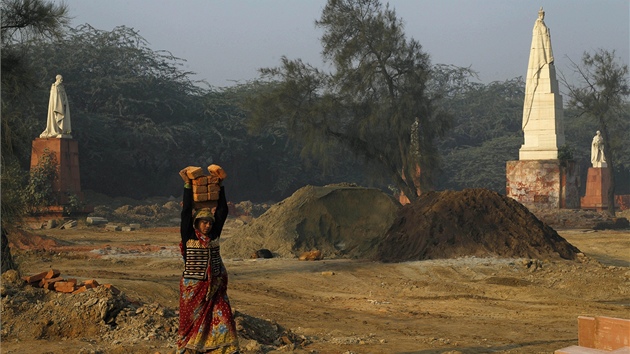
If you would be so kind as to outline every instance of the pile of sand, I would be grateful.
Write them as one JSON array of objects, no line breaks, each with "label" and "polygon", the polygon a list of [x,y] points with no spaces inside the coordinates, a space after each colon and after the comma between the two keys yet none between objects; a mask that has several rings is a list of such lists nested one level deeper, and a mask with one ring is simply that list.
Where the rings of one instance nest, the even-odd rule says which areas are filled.
[{"label": "pile of sand", "polygon": [[274,205],[251,223],[244,226],[223,242],[221,251],[224,257],[235,257],[248,258],[258,249],[268,249],[276,256],[293,258],[306,251],[320,250],[325,258],[345,257],[350,258],[366,258],[375,254],[376,246],[382,239],[394,220],[400,206],[394,199],[377,189],[343,185],[331,185],[323,187],[309,186],[301,188],[288,198]]},{"label": "pile of sand", "polygon": [[378,247],[376,259],[385,262],[397,262],[430,259],[457,258],[466,256],[489,257],[552,259],[574,259],[580,251],[569,243],[550,227],[539,220],[523,205],[510,198],[485,189],[468,189],[461,191],[431,192],[424,194],[416,201],[401,208],[397,218]]}]

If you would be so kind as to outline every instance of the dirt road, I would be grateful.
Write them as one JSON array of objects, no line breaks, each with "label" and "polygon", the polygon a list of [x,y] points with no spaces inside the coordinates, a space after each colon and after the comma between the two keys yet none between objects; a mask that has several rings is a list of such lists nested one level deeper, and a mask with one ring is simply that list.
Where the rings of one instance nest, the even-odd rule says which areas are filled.
[{"label": "dirt road", "polygon": [[[559,230],[559,234],[585,254],[576,261],[470,258],[424,261],[390,264],[344,259],[303,262],[293,259],[224,259],[230,275],[229,295],[232,305],[238,312],[277,324],[291,331],[301,343],[275,346],[276,352],[311,353],[550,353],[557,349],[577,343],[577,316],[584,315],[630,318],[630,231]],[[14,250],[22,274],[36,273],[53,268],[60,270],[64,276],[113,284],[136,303],[157,303],[173,313],[178,308],[178,283],[182,268],[178,247],[177,228],[144,229],[128,232],[118,232],[80,225],[70,230],[38,230],[33,232],[59,240],[60,245],[44,251]],[[105,336],[87,337],[21,338],[9,330],[3,317],[2,353],[174,353],[174,342],[133,338],[121,334],[113,340]],[[243,340],[244,352],[274,352],[249,340]],[[236,237],[237,224],[229,221],[223,234],[223,238]],[[9,300],[3,297],[3,308]]]}]

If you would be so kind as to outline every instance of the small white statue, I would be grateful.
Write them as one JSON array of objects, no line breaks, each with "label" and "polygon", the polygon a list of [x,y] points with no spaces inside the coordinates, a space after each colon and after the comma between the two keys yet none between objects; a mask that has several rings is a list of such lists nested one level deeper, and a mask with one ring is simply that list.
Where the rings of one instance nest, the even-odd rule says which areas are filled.
[{"label": "small white statue", "polygon": [[69,105],[67,96],[63,84],[63,77],[60,75],[56,75],[56,81],[51,86],[46,130],[40,134],[40,138],[72,138],[71,134],[71,126]]},{"label": "small white statue", "polygon": [[593,167],[598,168],[607,167],[607,165],[604,153],[604,141],[601,135],[600,131],[597,131],[592,141],[591,152],[591,160]]}]

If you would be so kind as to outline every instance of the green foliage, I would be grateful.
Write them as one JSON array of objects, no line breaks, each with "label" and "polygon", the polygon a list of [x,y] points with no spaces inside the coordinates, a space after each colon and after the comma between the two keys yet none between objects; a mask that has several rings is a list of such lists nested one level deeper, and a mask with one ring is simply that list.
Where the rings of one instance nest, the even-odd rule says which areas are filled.
[{"label": "green foliage", "polygon": [[38,164],[31,169],[28,181],[23,191],[23,197],[26,205],[31,213],[36,212],[45,207],[57,204],[57,196],[53,188],[53,184],[58,175],[57,169],[58,163],[55,154],[45,149],[40,157]]},{"label": "green foliage", "polygon": [[559,147],[558,150],[558,159],[564,161],[573,160],[573,150],[570,145],[565,144],[565,145]]},{"label": "green foliage", "polygon": [[61,35],[64,27],[68,25],[69,21],[67,6],[62,4],[40,0],[2,0],[1,17],[1,38],[3,45],[10,42],[23,41],[35,38],[54,38]]},{"label": "green foliage", "polygon": [[507,161],[518,159],[518,151],[522,143],[522,137],[519,135],[508,135],[491,139],[484,142],[479,146],[457,148],[449,150],[444,158],[444,180],[439,186],[444,189],[461,190],[467,188],[486,188],[501,193],[505,193],[505,171]]},{"label": "green foliage", "polygon": [[573,63],[573,69],[579,78],[581,82],[577,84],[571,84],[561,75],[561,80],[569,91],[569,106],[580,115],[585,115],[596,121],[604,142],[604,148],[608,167],[615,172],[610,174],[610,187],[607,198],[610,214],[614,216],[614,198],[616,187],[615,175],[618,170],[617,161],[627,161],[628,135],[628,103],[627,99],[630,94],[630,83],[628,75],[629,71],[628,66],[619,62],[614,51],[608,51],[601,49],[592,54],[585,52],[581,64]]},{"label": "green foliage", "polygon": [[98,192],[136,197],[158,194],[175,187],[176,179],[170,178],[174,171],[178,171],[189,153],[189,146],[199,142],[200,124],[194,123],[205,119],[202,97],[206,92],[189,79],[189,73],[180,70],[184,61],[164,51],[154,51],[148,48],[148,44],[135,30],[122,26],[110,32],[97,30],[87,25],[71,30],[62,40],[51,42],[40,42],[29,48],[34,63],[38,65],[37,77],[42,78],[41,91],[35,93],[40,117],[46,117],[47,90],[55,75],[61,72],[69,98],[73,120],[73,138],[77,139],[81,148],[80,161],[83,185],[88,186]]},{"label": "green foliage", "polygon": [[[341,154],[352,154],[370,166],[369,172],[374,179],[384,178],[391,181],[413,199],[417,187],[428,188],[438,164],[435,140],[448,129],[449,117],[439,110],[435,103],[438,98],[430,95],[426,88],[431,69],[428,55],[423,52],[419,42],[405,39],[402,22],[388,6],[384,8],[377,0],[329,0],[316,24],[325,31],[322,37],[323,57],[336,69],[330,75],[298,60],[290,60],[283,57],[281,67],[261,70],[264,78],[270,81],[268,90],[249,101],[247,106],[251,113],[250,127],[258,132],[266,130],[284,130],[291,142],[297,142],[302,158],[316,160],[324,170],[334,168]],[[421,168],[420,186],[414,186],[416,164]],[[417,143],[414,150],[411,143],[413,135]]]},{"label": "green foliage", "polygon": [[62,35],[65,26],[69,21],[66,5],[40,0],[2,0],[0,11],[1,69],[1,129],[2,135],[0,139],[2,152],[1,165],[1,175],[2,257],[2,271],[13,267],[6,237],[7,231],[20,225],[27,209],[22,193],[24,186],[23,170],[29,155],[31,122],[29,118],[32,108],[29,96],[36,84],[33,68],[27,50],[29,41],[41,38],[53,39]]},{"label": "green foliage", "polygon": [[[472,75],[460,76],[458,80],[441,80],[443,89],[448,92],[441,103],[449,109],[454,118],[453,127],[441,141],[440,148],[443,157],[444,165],[439,185],[440,189],[486,188],[505,194],[505,161],[518,159],[518,150],[522,144],[521,123],[525,83],[520,77],[502,82],[493,82],[489,84],[474,83],[469,81]],[[453,68],[436,67],[436,71],[448,69],[437,77],[453,74]]]},{"label": "green foliage", "polygon": [[29,97],[37,85],[34,67],[28,49],[33,41],[54,39],[62,36],[65,28],[69,21],[67,6],[63,4],[56,4],[52,1],[34,0],[2,0],[1,7],[1,82],[2,138],[0,139],[3,157],[12,156],[23,162],[30,153],[30,145],[33,124],[31,120],[33,104]]},{"label": "green foliage", "polygon": [[21,224],[23,216],[26,214],[26,207],[22,192],[24,184],[23,181],[23,173],[16,159],[5,161],[8,158],[2,156],[3,164],[1,176],[1,217],[2,229],[12,229]]}]

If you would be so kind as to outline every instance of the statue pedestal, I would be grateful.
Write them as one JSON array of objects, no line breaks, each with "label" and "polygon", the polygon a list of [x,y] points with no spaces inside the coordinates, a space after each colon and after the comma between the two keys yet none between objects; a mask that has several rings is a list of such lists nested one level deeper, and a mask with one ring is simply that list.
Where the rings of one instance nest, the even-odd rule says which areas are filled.
[{"label": "statue pedestal", "polygon": [[[52,138],[36,138],[32,143],[31,169],[38,165],[40,160],[47,150],[55,155],[57,164],[57,177],[53,182],[53,190],[56,194],[58,206],[51,206],[50,210],[54,215],[59,207],[70,204],[70,196],[77,196],[80,202],[84,201],[80,185],[80,177],[78,147],[78,142],[72,139]],[[88,207],[77,212],[81,213],[88,213],[92,211]]]},{"label": "statue pedestal", "polygon": [[533,209],[542,209],[579,208],[579,167],[574,161],[546,160],[518,160],[506,162],[506,195],[516,200],[528,208]]},{"label": "statue pedestal", "polygon": [[586,191],[585,196],[581,198],[581,209],[594,209],[598,211],[601,211],[608,208],[607,194],[610,186],[609,183],[610,171],[607,167],[597,168],[590,167],[588,170],[586,185]]}]

